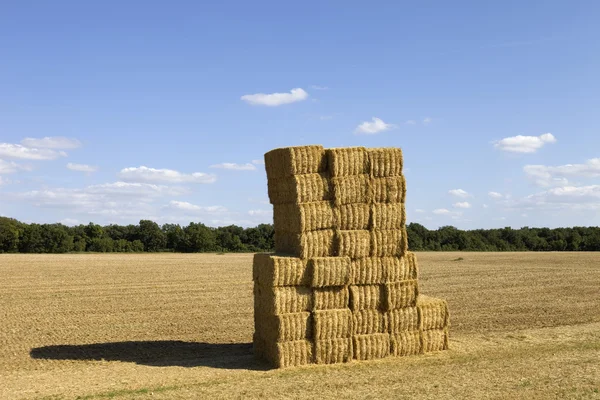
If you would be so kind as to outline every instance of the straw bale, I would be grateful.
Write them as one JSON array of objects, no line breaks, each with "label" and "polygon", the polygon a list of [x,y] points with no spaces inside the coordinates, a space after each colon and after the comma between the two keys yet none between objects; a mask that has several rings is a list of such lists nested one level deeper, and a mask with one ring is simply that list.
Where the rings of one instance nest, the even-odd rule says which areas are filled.
[{"label": "straw bale", "polygon": [[368,257],[371,249],[371,233],[367,230],[336,230],[337,256],[344,256],[352,258],[359,258]]},{"label": "straw bale", "polygon": [[345,286],[349,284],[351,279],[350,258],[348,257],[316,257],[308,260],[308,267],[312,276],[311,287]]},{"label": "straw bale", "polygon": [[448,328],[442,329],[434,329],[422,331],[422,335],[423,349],[424,352],[429,352],[445,350],[449,348]]},{"label": "straw bale", "polygon": [[262,338],[268,342],[275,342],[292,341],[312,338],[312,317],[310,312],[305,312],[275,315],[265,314],[259,311],[255,313],[255,331]]},{"label": "straw bale", "polygon": [[350,307],[353,311],[364,310],[380,310],[384,305],[385,292],[384,291],[384,285],[353,285],[349,287],[350,289]]},{"label": "straw bale", "polygon": [[338,287],[314,288],[312,292],[313,294],[313,310],[324,310],[348,308],[349,304],[349,290],[347,286],[342,286]]},{"label": "straw bale", "polygon": [[350,262],[352,276],[351,283],[356,285],[379,284],[386,283],[386,277],[384,267],[385,258],[377,257],[367,257],[365,258],[355,259]]},{"label": "straw bale", "polygon": [[314,359],[316,364],[329,364],[350,362],[353,358],[353,354],[352,337],[347,338],[343,338],[320,340],[315,341],[314,352]]},{"label": "straw bale", "polygon": [[367,152],[369,160],[371,176],[376,177],[383,177],[400,176],[402,175],[403,161],[403,156],[400,148],[369,148]]},{"label": "straw bale", "polygon": [[425,330],[446,328],[449,324],[449,314],[446,300],[420,295],[417,301],[417,306],[419,313],[419,318],[421,322],[421,329]]},{"label": "straw bale", "polygon": [[405,331],[415,331],[420,329],[420,324],[419,313],[417,307],[407,307],[393,310],[386,313],[386,316],[388,323],[389,334],[396,334]]},{"label": "straw bale", "polygon": [[325,172],[327,168],[327,159],[324,148],[320,145],[310,145],[308,146],[289,147],[276,149],[267,152],[264,156],[266,172],[269,180],[275,178],[293,175],[316,173]]},{"label": "straw bale", "polygon": [[348,308],[344,309],[326,310],[313,311],[313,331],[315,340],[320,340],[351,337],[352,333],[352,312]]},{"label": "straw bale", "polygon": [[276,368],[282,368],[309,364],[313,362],[313,346],[311,341],[305,340],[299,340],[295,341],[266,343],[264,354],[263,358]]},{"label": "straw bale", "polygon": [[357,175],[370,173],[367,152],[364,147],[347,147],[345,148],[335,148],[327,149],[326,152],[328,160],[328,167],[332,177]]},{"label": "straw bale", "polygon": [[352,203],[350,204],[345,204],[335,207],[334,208],[334,224],[337,229],[346,230],[365,230],[370,228],[370,220],[371,212],[369,204],[365,203]]},{"label": "straw bale", "polygon": [[307,287],[299,286],[277,287],[264,287],[260,285],[254,285],[255,303],[255,312],[261,315],[268,314],[276,315],[312,311],[313,301],[312,291]]},{"label": "straw bale", "polygon": [[313,202],[297,204],[293,203],[279,204],[275,204],[273,208],[274,213],[273,216],[275,230],[281,232],[302,233],[302,232],[325,229],[330,229],[334,227],[334,215],[332,203],[328,201]]},{"label": "straw bale", "polygon": [[378,230],[400,230],[406,226],[406,216],[405,205],[402,203],[375,203],[371,206],[372,214],[372,228]]},{"label": "straw bale", "polygon": [[335,177],[332,177],[330,181],[332,190],[332,198],[337,206],[346,204],[357,203],[361,203],[366,204],[371,202],[370,181],[369,175],[365,174],[359,175]]},{"label": "straw bale", "polygon": [[353,319],[352,326],[352,330],[353,334],[363,334],[386,333],[388,332],[388,319],[385,313],[378,310],[358,310],[352,312]]},{"label": "straw bale", "polygon": [[259,358],[264,359],[265,357],[265,345],[266,347],[265,341],[258,332],[255,331],[253,335],[253,352],[256,358]]},{"label": "straw bale", "polygon": [[332,199],[332,193],[330,189],[330,181],[329,176],[325,173],[313,173],[315,174],[298,175],[268,180],[268,194],[271,204],[302,203],[330,200]]},{"label": "straw bale", "polygon": [[385,306],[386,310],[394,310],[406,307],[415,307],[418,294],[418,280],[407,280],[398,282],[390,283],[385,284]]},{"label": "straw bale", "polygon": [[376,333],[378,334],[360,335],[353,335],[353,351],[354,359],[361,360],[372,360],[387,357],[390,353],[390,335],[386,333]]},{"label": "straw bale", "polygon": [[402,176],[395,177],[375,178],[370,179],[370,185],[373,202],[380,203],[405,203],[406,193],[406,179]]},{"label": "straw bale", "polygon": [[370,231],[371,237],[371,256],[378,257],[390,257],[388,256],[398,257],[402,256],[406,253],[408,246],[407,235],[406,228],[399,230],[376,230]]},{"label": "straw bale", "polygon": [[306,286],[310,285],[310,274],[305,261],[296,257],[277,256],[271,253],[258,253],[254,255],[253,268],[253,278],[256,283],[265,287],[276,286]]},{"label": "straw bale", "polygon": [[390,335],[391,347],[391,354],[395,356],[406,356],[413,355],[422,354],[423,350],[422,343],[422,335],[420,331],[404,331],[399,333],[393,334]]},{"label": "straw bale", "polygon": [[414,261],[414,257],[412,257],[408,253],[402,257],[385,257],[379,258],[382,263],[385,276],[386,282],[394,282],[415,279],[418,277],[417,265]]},{"label": "straw bale", "polygon": [[291,256],[298,257],[303,259],[315,257],[325,257],[332,256],[334,252],[334,230],[320,230],[318,231],[312,231],[299,234],[275,231],[275,249],[277,253],[283,253]]}]

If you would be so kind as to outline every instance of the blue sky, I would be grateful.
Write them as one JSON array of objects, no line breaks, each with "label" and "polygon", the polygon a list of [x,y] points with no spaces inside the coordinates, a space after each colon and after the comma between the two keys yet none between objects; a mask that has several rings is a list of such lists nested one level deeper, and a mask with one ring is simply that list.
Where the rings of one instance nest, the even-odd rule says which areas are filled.
[{"label": "blue sky", "polygon": [[6,1],[0,5],[0,214],[29,222],[98,223],[135,223],[141,219],[188,224],[191,220],[215,226],[233,223],[246,226],[272,221],[271,208],[267,201],[263,154],[273,148],[294,145],[400,147],[404,150],[408,193],[408,220],[433,228],[449,224],[463,228],[600,225],[600,27],[597,22],[600,6],[596,1],[415,2],[152,2]]}]

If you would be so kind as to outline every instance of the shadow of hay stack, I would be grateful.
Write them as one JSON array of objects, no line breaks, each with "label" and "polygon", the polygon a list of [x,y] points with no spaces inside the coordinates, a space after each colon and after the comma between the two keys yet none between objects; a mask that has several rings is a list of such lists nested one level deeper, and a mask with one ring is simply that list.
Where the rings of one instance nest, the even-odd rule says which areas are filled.
[{"label": "shadow of hay stack", "polygon": [[30,356],[35,359],[66,360],[97,360],[131,362],[142,365],[161,367],[173,366],[188,367],[194,367],[203,366],[215,368],[234,369],[263,370],[269,369],[268,365],[255,360],[252,350],[252,343],[243,343],[221,344],[175,341],[127,341],[120,342],[74,345],[56,345],[33,348],[30,352]]}]

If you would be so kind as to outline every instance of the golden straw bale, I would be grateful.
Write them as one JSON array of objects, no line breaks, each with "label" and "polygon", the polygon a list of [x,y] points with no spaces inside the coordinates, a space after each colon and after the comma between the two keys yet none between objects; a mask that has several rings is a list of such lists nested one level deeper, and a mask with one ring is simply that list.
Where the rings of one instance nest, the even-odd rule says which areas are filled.
[{"label": "golden straw bale", "polygon": [[349,306],[349,290],[347,286],[341,286],[337,287],[315,288],[312,290],[313,295],[313,310],[324,310],[348,308]]},{"label": "golden straw bale", "polygon": [[367,152],[364,147],[348,147],[346,148],[332,148],[326,150],[329,171],[332,177],[347,176],[363,174],[369,174],[369,166]]},{"label": "golden straw bale", "polygon": [[448,328],[443,329],[434,329],[422,331],[422,335],[423,349],[424,352],[429,352],[445,350],[449,348]]},{"label": "golden straw bale", "polygon": [[391,347],[391,354],[395,356],[405,356],[421,354],[423,353],[422,335],[420,331],[405,331],[398,333],[390,335]]},{"label": "golden straw bale", "polygon": [[327,169],[327,159],[324,148],[320,145],[311,145],[307,146],[289,147],[271,150],[264,155],[265,165],[268,180],[276,178],[295,175],[325,172]]},{"label": "golden straw bale", "polygon": [[308,286],[311,282],[311,276],[305,260],[295,257],[277,256],[271,253],[258,253],[254,255],[253,268],[253,278],[256,283],[265,287],[276,286]]},{"label": "golden straw bale", "polygon": [[326,257],[334,255],[334,238],[335,234],[333,230],[320,230],[307,232],[300,234],[285,232],[281,232],[275,231],[275,249],[277,253],[283,253],[295,257],[299,257],[303,259],[315,257]]},{"label": "golden straw bale", "polygon": [[400,230],[406,226],[406,216],[405,205],[402,203],[375,203],[371,206],[372,214],[372,228],[378,230]]},{"label": "golden straw bale", "polygon": [[383,309],[385,296],[384,285],[350,285],[350,307],[353,311],[364,310],[378,310]]},{"label": "golden straw bale", "polygon": [[405,203],[406,195],[406,180],[402,175],[397,177],[373,178],[370,181],[370,192],[374,203]]},{"label": "golden straw bale", "polygon": [[337,309],[335,310],[322,310],[313,312],[313,331],[315,340],[319,340],[339,338],[346,338],[352,336],[352,312],[348,309]]},{"label": "golden straw bale", "polygon": [[414,257],[411,257],[410,254],[414,255],[414,253],[407,252],[406,256],[398,257],[385,257],[379,258],[382,263],[386,282],[393,282],[416,279],[418,278],[417,264],[414,261]]},{"label": "golden straw bale", "polygon": [[388,332],[388,319],[385,313],[378,310],[358,310],[352,312],[353,319],[352,328],[352,334],[363,334],[386,333]]},{"label": "golden straw bale", "polygon": [[371,233],[367,230],[337,230],[336,233],[337,255],[342,257],[359,258],[370,256],[369,255],[371,248]]},{"label": "golden straw bale", "polygon": [[265,358],[265,345],[266,347],[265,341],[258,332],[255,331],[253,335],[253,352],[256,358],[263,359]]},{"label": "golden straw bale", "polygon": [[386,333],[375,333],[377,334],[359,335],[355,335],[352,337],[353,341],[353,351],[354,359],[359,360],[372,360],[387,357],[390,353],[390,335]]},{"label": "golden straw bale", "polygon": [[370,220],[371,212],[369,204],[365,203],[352,203],[350,204],[345,204],[335,207],[334,208],[334,222],[335,228],[343,230],[365,230],[370,228]]},{"label": "golden straw bale", "polygon": [[305,340],[296,340],[298,341],[278,342],[265,342],[265,349],[263,359],[264,359],[275,368],[283,368],[309,364],[313,362],[313,345],[311,341]]},{"label": "golden straw bale", "polygon": [[399,257],[404,255],[408,248],[407,233],[405,228],[400,230],[376,230],[370,231],[371,237],[371,256],[376,257]]},{"label": "golden straw bale", "polygon": [[419,313],[419,317],[421,324],[421,329],[425,330],[446,328],[449,324],[449,315],[447,302],[446,300],[420,295],[417,300],[417,306]]},{"label": "golden straw bale", "polygon": [[386,282],[386,276],[384,268],[385,258],[377,257],[367,257],[365,258],[355,259],[351,261],[350,267],[352,276],[351,283],[357,285],[381,284]]},{"label": "golden straw bale", "polygon": [[402,176],[403,160],[402,150],[399,148],[368,148],[367,152],[369,160],[371,176],[376,177],[385,177]]},{"label": "golden straw bale", "polygon": [[333,177],[331,178],[330,182],[332,190],[332,197],[336,206],[354,203],[360,203],[367,204],[371,202],[370,179],[367,174],[362,174],[360,175]]},{"label": "golden straw bale", "polygon": [[331,200],[332,198],[332,193],[330,189],[330,180],[328,175],[324,173],[313,173],[315,174],[298,175],[268,180],[268,194],[271,204],[302,203]]},{"label": "golden straw bale", "polygon": [[393,310],[386,313],[388,324],[389,333],[394,334],[406,331],[415,331],[420,329],[420,324],[419,313],[417,307],[407,307]]},{"label": "golden straw bale", "polygon": [[271,315],[255,311],[255,331],[260,337],[269,342],[275,342],[292,341],[312,338],[312,317],[310,312],[305,312],[275,315]]},{"label": "golden straw bale", "polygon": [[284,314],[311,311],[313,307],[313,298],[311,288],[300,286],[276,287],[264,287],[260,285],[254,285],[255,301],[255,311],[262,315],[267,314],[277,315]]},{"label": "golden straw bale", "polygon": [[328,201],[313,202],[297,204],[293,203],[279,204],[274,204],[273,211],[274,227],[276,231],[281,232],[301,233],[309,231],[334,228],[334,215],[332,203]]},{"label": "golden straw bale", "polygon": [[350,258],[348,257],[316,257],[308,260],[308,267],[312,276],[311,287],[345,286],[349,284],[351,279]]},{"label": "golden straw bale", "polygon": [[386,310],[394,310],[406,307],[412,307],[416,306],[416,302],[418,295],[418,280],[407,280],[398,282],[384,284],[385,290],[385,306]]},{"label": "golden straw bale", "polygon": [[315,341],[314,352],[314,359],[316,364],[329,364],[350,362],[353,358],[353,354],[352,337],[347,338],[343,338],[320,340]]}]

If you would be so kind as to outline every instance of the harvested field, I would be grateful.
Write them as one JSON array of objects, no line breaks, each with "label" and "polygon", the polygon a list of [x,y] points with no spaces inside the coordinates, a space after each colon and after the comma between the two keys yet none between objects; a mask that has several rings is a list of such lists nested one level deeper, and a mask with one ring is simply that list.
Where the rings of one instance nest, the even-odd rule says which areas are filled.
[{"label": "harvested field", "polygon": [[0,255],[0,398],[161,398],[296,398],[301,397],[354,398],[600,398],[600,253],[419,253],[419,292],[448,300],[450,315],[450,350],[421,356],[394,358],[331,366],[313,365],[281,370],[267,370],[265,364],[255,361],[252,354],[253,316],[252,255],[153,254],[127,255]]}]

